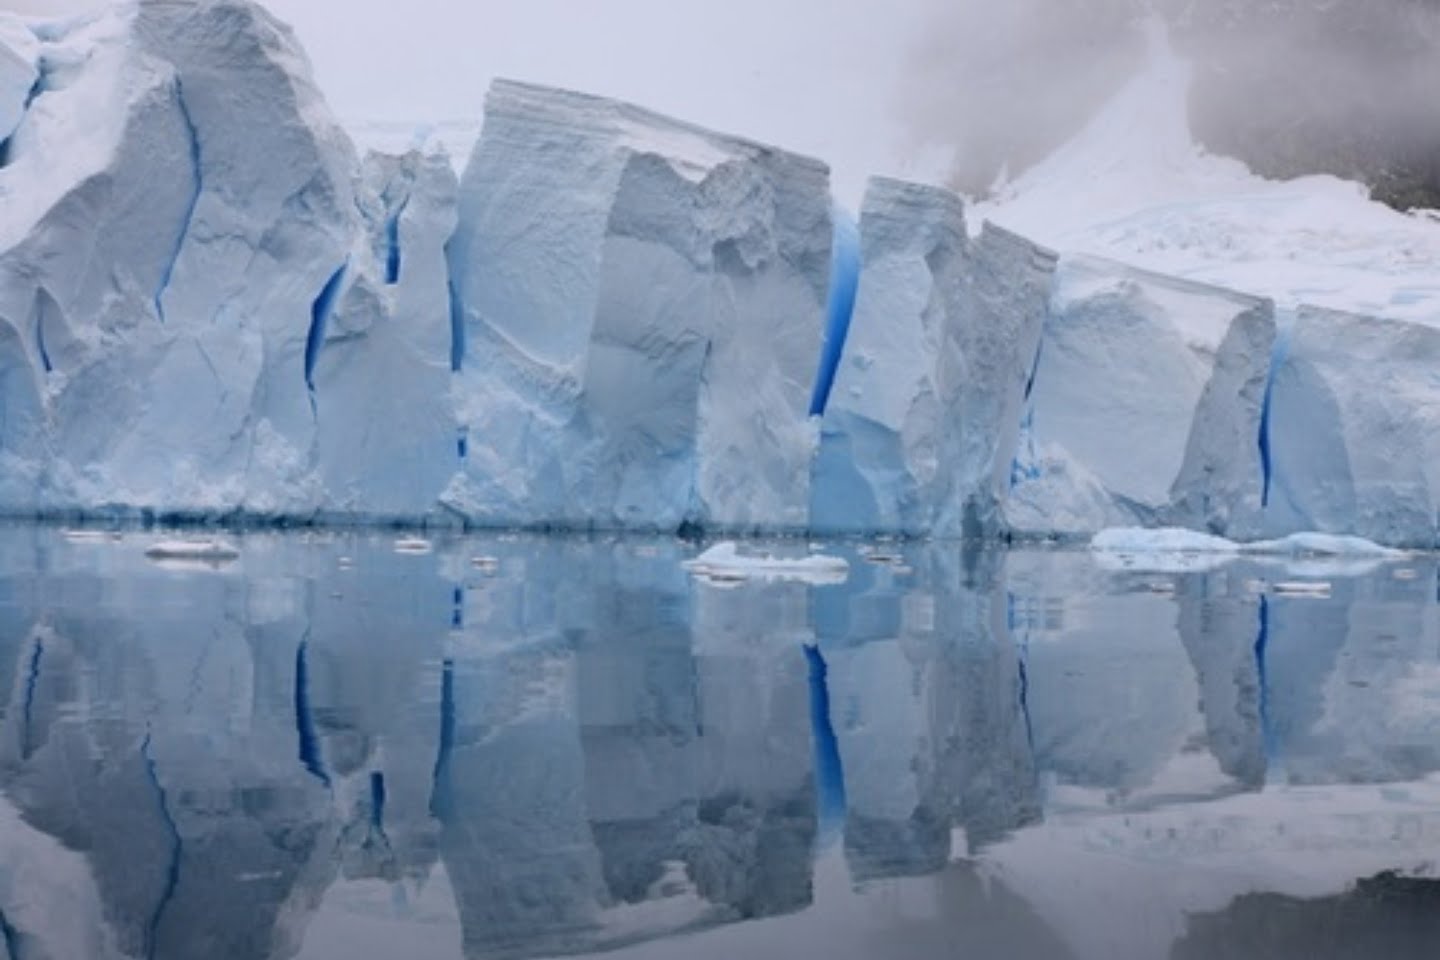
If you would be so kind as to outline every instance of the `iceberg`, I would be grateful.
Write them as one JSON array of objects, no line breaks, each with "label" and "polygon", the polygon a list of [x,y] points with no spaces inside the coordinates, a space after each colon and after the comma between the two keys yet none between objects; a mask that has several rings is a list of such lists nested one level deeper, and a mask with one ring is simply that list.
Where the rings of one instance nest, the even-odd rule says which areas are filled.
[{"label": "iceberg", "polygon": [[456,311],[457,404],[469,451],[443,502],[470,520],[484,524],[673,530],[685,524],[744,531],[806,528],[810,465],[816,438],[807,416],[828,285],[831,231],[827,168],[817,161],[695,128],[616,101],[497,80],[487,99],[484,132],[461,180],[458,228],[448,248]]},{"label": "iceberg", "polygon": [[842,583],[848,578],[849,563],[842,558],[818,554],[797,558],[777,557],[769,554],[757,555],[741,554],[737,543],[726,541],[713,546],[694,559],[686,561],[681,565],[695,576],[723,581],[755,578],[763,580],[791,580],[819,585]]},{"label": "iceberg", "polygon": [[315,507],[316,491],[310,476],[316,422],[306,389],[308,324],[315,302],[346,257],[356,230],[353,147],[326,110],[291,32],[254,3],[222,0],[212,3],[149,3],[120,7],[57,31],[41,47],[46,73],[0,168],[0,314],[8,343],[3,379],[20,412],[20,430],[7,429],[6,453],[23,462],[24,489],[6,491],[8,510],[116,508],[214,514],[232,511],[303,513]]},{"label": "iceberg", "polygon": [[1272,412],[1275,488],[1265,519],[1272,532],[1306,530],[1355,535],[1392,545],[1429,548],[1436,545],[1436,518],[1440,503],[1440,444],[1435,431],[1440,405],[1434,371],[1440,359],[1440,330],[1433,326],[1307,307],[1297,311],[1274,375]]},{"label": "iceberg", "polygon": [[350,253],[350,279],[327,321],[311,381],[316,439],[316,468],[325,516],[350,522],[376,518],[424,518],[432,513],[464,454],[451,393],[452,329],[445,244],[456,225],[457,178],[445,152],[413,150],[402,155],[371,153],[363,160],[357,198],[364,229]]},{"label": "iceberg", "polygon": [[877,177],[869,184],[861,216],[861,270],[853,317],[825,418],[812,489],[812,526],[819,531],[954,535],[995,532],[1029,373],[1044,318],[1054,267],[1054,255],[988,223],[975,241],[967,237],[962,201],[946,190]]},{"label": "iceberg", "polygon": [[1273,304],[1263,299],[1149,273],[1099,258],[1072,256],[1063,258],[1024,416],[1023,440],[1013,466],[1006,516],[1013,530],[1028,534],[1086,534],[1111,526],[1183,526],[1238,538],[1258,534],[1270,467],[1266,433],[1267,387],[1276,329]]}]

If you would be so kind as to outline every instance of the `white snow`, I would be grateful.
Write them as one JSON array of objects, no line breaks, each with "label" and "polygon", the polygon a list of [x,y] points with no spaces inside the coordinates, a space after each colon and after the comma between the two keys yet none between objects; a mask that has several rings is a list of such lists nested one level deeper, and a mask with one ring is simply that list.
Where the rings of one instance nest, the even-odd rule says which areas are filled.
[{"label": "white snow", "polygon": [[755,579],[766,580],[790,580],[819,585],[843,584],[848,578],[849,564],[845,559],[821,554],[814,554],[801,558],[784,558],[766,554],[742,554],[734,541],[725,541],[714,545],[697,557],[681,564],[686,570],[697,576],[721,581]]},{"label": "white snow", "polygon": [[1324,175],[1272,182],[1252,174],[1237,161],[1205,154],[1195,146],[1188,125],[1189,66],[1174,54],[1160,29],[1152,38],[1149,63],[1075,139],[978,207],[976,221],[986,217],[1066,253],[1093,253],[1173,276],[1272,298],[1283,308],[1307,304],[1391,318],[1440,324],[1440,222],[1424,216],[1402,214],[1370,199],[1361,185]]}]

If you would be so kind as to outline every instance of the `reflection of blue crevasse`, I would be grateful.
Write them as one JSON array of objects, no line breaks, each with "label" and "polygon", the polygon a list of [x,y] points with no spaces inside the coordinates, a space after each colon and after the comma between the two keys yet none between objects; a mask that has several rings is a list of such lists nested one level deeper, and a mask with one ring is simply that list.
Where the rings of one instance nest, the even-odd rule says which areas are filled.
[{"label": "reflection of blue crevasse", "polygon": [[383,772],[373,771],[370,775],[370,793],[371,797],[370,812],[371,816],[370,823],[372,829],[381,839],[385,839],[384,819],[386,800],[386,788]]},{"label": "reflection of blue crevasse", "polygon": [[176,98],[179,110],[187,131],[193,182],[193,188],[171,255],[164,268],[153,301],[159,319],[164,323],[166,316],[163,301],[164,296],[172,280],[175,267],[189,233],[203,189],[200,139],[183,94],[179,78],[176,79]]},{"label": "reflection of blue crevasse", "polygon": [[312,305],[312,319],[307,338],[304,360],[304,377],[307,388],[311,396],[312,408],[314,404],[314,373],[325,339],[328,322],[333,312],[348,271],[348,258],[346,263],[341,266],[333,273]]},{"label": "reflection of blue crevasse", "polygon": [[1267,672],[1267,651],[1269,639],[1270,613],[1268,597],[1262,594],[1259,600],[1257,637],[1254,647],[1258,689],[1257,696],[1259,719],[1263,747],[1266,759],[1273,759],[1276,745],[1269,714],[1269,692]]},{"label": "reflection of blue crevasse", "polygon": [[452,601],[452,613],[451,624],[452,628],[457,629],[463,628],[464,622],[464,593],[462,587],[458,586],[453,588]]},{"label": "reflection of blue crevasse", "polygon": [[451,328],[451,372],[458,372],[462,370],[466,353],[466,338],[465,321],[463,305],[453,279],[447,281]]},{"label": "reflection of blue crevasse", "polygon": [[1277,333],[1272,350],[1269,369],[1263,395],[1258,441],[1262,473],[1262,508],[1269,506],[1273,481],[1273,440],[1272,401],[1276,377],[1288,354],[1289,340],[1287,329]]},{"label": "reflection of blue crevasse", "polygon": [[463,427],[458,431],[457,444],[457,451],[459,460],[464,461],[468,459],[468,433]]},{"label": "reflection of blue crevasse", "polygon": [[40,675],[43,652],[43,642],[37,636],[27,668],[22,707],[21,740],[22,758],[28,760],[32,750],[33,705]]},{"label": "reflection of blue crevasse", "polygon": [[806,644],[804,650],[809,668],[810,709],[814,747],[821,841],[829,840],[843,822],[846,808],[846,798],[843,771],[836,735],[832,724],[828,686],[828,667],[817,645]]},{"label": "reflection of blue crevasse", "polygon": [[401,269],[400,222],[409,202],[408,196],[389,217],[386,224],[386,241],[387,247],[385,281],[388,285],[394,285],[399,282]]},{"label": "reflection of blue crevasse", "polygon": [[308,638],[299,645],[296,656],[294,699],[295,718],[298,742],[298,757],[305,769],[329,789],[331,781],[325,769],[319,739],[314,726],[314,721],[309,700]]},{"label": "reflection of blue crevasse", "polygon": [[1039,459],[1034,446],[1034,406],[1032,397],[1041,361],[1043,349],[1043,337],[1038,345],[1026,383],[1024,394],[1024,415],[1021,423],[1016,455],[1012,460],[1010,483],[1011,490],[1022,482],[1036,480],[1040,477]]},{"label": "reflection of blue crevasse", "polygon": [[1029,611],[1022,613],[1014,593],[1006,591],[1007,611],[1007,630],[1016,645],[1018,666],[1018,684],[1017,697],[1025,729],[1027,744],[1033,757],[1034,751],[1033,726],[1029,702],[1028,655],[1032,620]]},{"label": "reflection of blue crevasse", "polygon": [[22,937],[18,930],[10,924],[4,912],[0,909],[0,941],[4,944],[6,951],[6,956],[15,960],[22,960]]},{"label": "reflection of blue crevasse", "polygon": [[179,830],[168,805],[167,793],[159,781],[156,766],[150,751],[151,738],[148,732],[141,746],[141,753],[144,764],[145,776],[155,792],[159,815],[171,845],[170,856],[162,895],[147,925],[146,940],[146,956],[153,958],[157,952],[158,929],[166,908],[173,899],[178,886],[183,846]]},{"label": "reflection of blue crevasse", "polygon": [[444,823],[451,813],[451,758],[454,746],[456,727],[454,687],[454,664],[451,659],[443,662],[440,705],[440,725],[437,756],[432,777],[432,791],[430,809],[431,815]]},{"label": "reflection of blue crevasse", "polygon": [[44,370],[47,374],[53,372],[54,367],[46,345],[45,332],[47,309],[50,298],[43,288],[37,295],[35,306],[35,312],[34,333],[37,347]]},{"label": "reflection of blue crevasse", "polygon": [[837,207],[833,212],[832,256],[826,327],[819,368],[811,399],[810,416],[819,416],[824,414],[842,356],[855,306],[861,267],[860,235],[857,223],[849,214]]}]

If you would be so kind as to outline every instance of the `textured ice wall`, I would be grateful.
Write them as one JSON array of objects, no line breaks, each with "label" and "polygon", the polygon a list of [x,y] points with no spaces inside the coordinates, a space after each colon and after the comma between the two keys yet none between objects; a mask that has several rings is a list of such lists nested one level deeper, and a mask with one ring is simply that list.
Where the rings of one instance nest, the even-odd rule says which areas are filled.
[{"label": "textured ice wall", "polygon": [[861,214],[861,272],[854,314],[825,419],[813,486],[812,526],[823,531],[956,534],[994,532],[1005,490],[1026,383],[1045,313],[1054,265],[1053,255],[987,223],[977,240],[967,238],[962,202],[949,191],[877,177],[869,186]]},{"label": "textured ice wall", "polygon": [[1265,480],[1261,427],[1275,330],[1273,305],[1268,301],[1144,272],[1098,258],[1074,257],[1063,260],[1025,412],[1021,447],[1013,466],[1007,520],[1021,532],[1075,534],[1117,525],[1181,525],[1243,538],[1257,533]]},{"label": "textured ice wall", "polygon": [[805,415],[821,336],[830,246],[828,175],[822,163],[710,133],[613,101],[499,81],[488,98],[486,128],[461,182],[460,226],[449,249],[465,345],[459,381],[460,417],[471,441],[464,473],[446,495],[448,505],[477,521],[593,527],[675,528],[686,522],[740,529],[805,527],[809,463],[815,441]]},{"label": "textured ice wall", "polygon": [[1356,534],[1385,543],[1431,548],[1435,545],[1436,517],[1440,504],[1440,440],[1434,427],[1440,419],[1440,396],[1435,371],[1440,360],[1440,330],[1426,325],[1302,307],[1296,314],[1275,370],[1269,421],[1273,462],[1272,492],[1265,519],[1272,533],[1306,530]]}]

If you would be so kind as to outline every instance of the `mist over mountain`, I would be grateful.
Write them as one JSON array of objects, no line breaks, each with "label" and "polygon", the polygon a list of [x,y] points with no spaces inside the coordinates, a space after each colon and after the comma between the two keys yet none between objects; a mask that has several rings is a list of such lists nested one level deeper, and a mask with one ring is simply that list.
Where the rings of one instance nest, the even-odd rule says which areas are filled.
[{"label": "mist over mountain", "polygon": [[1144,25],[1158,15],[1168,25],[1173,46],[1195,66],[1190,105],[1192,130],[1202,147],[1238,158],[1262,175],[1280,178],[1325,172],[1368,183],[1376,198],[1399,208],[1440,206],[1440,38],[1440,4],[1433,0],[1073,0],[1017,0],[1003,5],[963,0],[937,9],[917,41],[901,94],[917,144],[945,144],[956,149],[950,184],[968,193],[982,193],[1002,174],[1016,175],[1074,133],[1134,71],[1145,51]]}]

